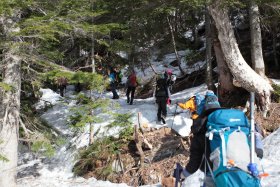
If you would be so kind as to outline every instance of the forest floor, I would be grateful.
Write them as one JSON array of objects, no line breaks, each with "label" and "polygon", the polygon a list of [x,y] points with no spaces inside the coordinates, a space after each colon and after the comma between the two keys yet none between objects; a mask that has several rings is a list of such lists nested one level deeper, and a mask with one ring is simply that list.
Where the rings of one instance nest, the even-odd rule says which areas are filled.
[{"label": "forest floor", "polygon": [[[158,183],[164,177],[168,177],[172,175],[174,169],[177,162],[184,166],[188,163],[189,156],[189,152],[190,138],[183,138],[177,135],[174,131],[166,127],[158,129],[154,129],[152,128],[147,131],[143,133],[143,137],[152,145],[152,149],[147,148],[143,143],[142,147],[144,155],[144,162],[140,165],[140,157],[139,150],[137,149],[135,141],[133,139],[122,151],[120,158],[123,167],[122,171],[117,174],[112,174],[106,179],[112,182],[119,183],[125,183],[132,186],[137,186]],[[266,118],[262,117],[261,113],[256,112],[255,117],[255,121],[260,124],[263,130],[264,136],[267,136],[278,128],[280,124],[280,103],[272,103],[271,105],[270,116]],[[98,177],[94,171],[87,173],[84,177],[88,178],[89,177]]]}]

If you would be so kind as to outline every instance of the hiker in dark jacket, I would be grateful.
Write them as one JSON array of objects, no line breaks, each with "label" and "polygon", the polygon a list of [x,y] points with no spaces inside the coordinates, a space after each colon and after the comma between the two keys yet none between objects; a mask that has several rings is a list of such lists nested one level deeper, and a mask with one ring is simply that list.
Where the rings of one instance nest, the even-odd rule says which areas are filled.
[{"label": "hiker in dark jacket", "polygon": [[171,102],[170,97],[170,93],[167,82],[167,77],[163,74],[161,74],[157,79],[156,84],[156,88],[154,93],[155,99],[156,97],[156,102],[158,106],[157,117],[157,121],[165,124],[165,122],[167,114],[167,103],[170,102]]},{"label": "hiker in dark jacket", "polygon": [[[205,145],[206,147],[206,159],[212,169],[212,163],[209,158],[210,156],[210,149],[209,138],[205,139],[207,118],[214,110],[221,108],[217,98],[212,91],[207,91],[205,98],[204,109],[201,115],[194,119],[191,129],[192,134],[193,134],[190,145],[190,158],[188,163],[185,168],[181,167],[181,178],[185,178],[196,172],[199,169],[204,172],[205,170],[205,166],[203,156],[205,152]],[[210,187],[215,186],[212,178],[209,171],[208,167],[206,167],[206,171],[205,186]],[[256,137],[256,152],[258,157],[261,158],[262,156],[262,144],[261,140],[258,136],[254,136]],[[258,134],[258,132],[255,133]]]},{"label": "hiker in dark jacket", "polygon": [[128,76],[126,84],[127,89],[126,93],[127,99],[127,104],[128,102],[131,106],[133,103],[133,102],[135,90],[137,86],[138,85],[137,80],[136,74],[134,70],[132,70],[130,75]]},{"label": "hiker in dark jacket", "polygon": [[[220,108],[220,103],[219,105],[218,99],[212,91],[208,91],[206,94],[205,100],[205,104],[203,113],[197,118],[193,120],[193,124],[191,128],[191,133],[192,131],[193,136],[191,140],[190,151],[190,159],[188,163],[185,168],[182,171],[181,177],[187,177],[194,173],[199,169],[204,172],[205,167],[204,169],[205,164],[204,163],[203,156],[205,152],[205,142],[206,144],[206,156],[207,160],[212,168],[212,164],[209,158],[210,156],[210,148],[209,141],[205,141],[205,134],[207,130],[206,127],[207,120],[207,116],[216,109]],[[206,173],[205,186],[209,187],[214,186],[215,186],[213,181],[211,177],[207,176],[208,172],[208,168],[206,168]]]}]

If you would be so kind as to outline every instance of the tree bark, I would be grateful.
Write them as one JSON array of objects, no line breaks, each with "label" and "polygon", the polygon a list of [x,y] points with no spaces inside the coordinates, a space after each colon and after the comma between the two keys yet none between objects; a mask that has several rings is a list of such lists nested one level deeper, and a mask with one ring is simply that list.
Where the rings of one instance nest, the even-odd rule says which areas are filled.
[{"label": "tree bark", "polygon": [[212,31],[213,37],[213,42],[214,50],[216,58],[218,69],[218,91],[217,91],[220,103],[221,102],[225,102],[227,98],[227,95],[235,90],[235,88],[233,84],[233,79],[230,70],[227,65],[225,59],[221,46],[220,41],[219,41],[216,28],[213,27]]},{"label": "tree bark", "polygon": [[211,90],[215,91],[215,88],[213,83],[212,68],[213,70],[212,63],[212,45],[211,28],[211,18],[208,11],[206,10],[205,16],[206,32],[206,81],[208,89]]},{"label": "tree bark", "polygon": [[258,6],[255,1],[256,0],[250,0],[249,12],[250,22],[251,43],[251,56],[252,66],[255,71],[260,75],[263,77],[265,77],[265,67],[263,58],[262,47],[262,40],[260,24],[260,15]]},{"label": "tree bark", "polygon": [[21,76],[20,59],[12,53],[8,53],[4,56],[7,60],[3,76],[3,82],[13,87],[10,91],[4,91],[1,107],[0,120],[0,139],[2,143],[0,143],[0,154],[9,160],[7,161],[0,161],[0,186],[4,186],[15,187],[16,185],[17,164],[18,138],[19,121],[20,121],[19,115],[20,113],[20,100],[21,80]]},{"label": "tree bark", "polygon": [[246,62],[241,54],[236,41],[231,23],[228,14],[228,10],[223,4],[223,0],[216,0],[211,4],[209,6],[209,11],[213,18],[218,31],[218,36],[226,62],[233,76],[240,84],[245,89],[250,92],[255,92],[263,97],[264,103],[264,116],[269,109],[270,101],[270,94],[273,89],[267,80],[266,80],[255,72]]},{"label": "tree bark", "polygon": [[174,49],[174,51],[176,58],[179,69],[182,75],[186,74],[185,73],[182,68],[181,65],[181,60],[178,53],[176,45],[176,41],[175,40],[173,28],[170,21],[168,17],[167,16],[167,20],[169,27],[170,32],[171,34],[173,47]]},{"label": "tree bark", "polygon": [[277,29],[277,24],[273,23],[274,27],[273,25],[272,31],[272,35],[273,45],[272,43],[273,49],[273,53],[275,68],[278,69],[279,69],[280,65],[279,64],[278,58],[277,55],[278,57],[277,52],[278,54],[277,47],[277,31],[276,27]]}]

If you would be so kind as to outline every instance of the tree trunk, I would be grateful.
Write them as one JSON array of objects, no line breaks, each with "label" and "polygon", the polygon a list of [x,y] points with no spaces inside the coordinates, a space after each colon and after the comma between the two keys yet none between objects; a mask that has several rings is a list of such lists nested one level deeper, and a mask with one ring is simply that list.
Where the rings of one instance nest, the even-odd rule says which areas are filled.
[{"label": "tree trunk", "polygon": [[249,14],[250,19],[250,23],[251,43],[251,54],[252,66],[255,71],[260,75],[263,77],[265,77],[265,67],[263,58],[262,47],[262,40],[260,24],[260,16],[258,6],[255,2],[255,0],[250,0]]},{"label": "tree trunk", "polygon": [[[93,144],[94,140],[94,124],[95,123],[91,122],[89,124],[89,132],[90,130],[89,137],[89,145]],[[93,100],[92,96],[93,94],[91,89],[90,92],[90,100],[92,101]],[[90,115],[93,116],[94,116],[94,113],[92,109],[91,110]]]},{"label": "tree trunk", "polygon": [[220,41],[219,41],[216,28],[213,26],[212,32],[213,38],[213,42],[214,50],[216,58],[218,69],[218,89],[217,93],[218,93],[219,100],[221,103],[226,102],[226,101],[228,94],[229,94],[235,90],[235,88],[232,82],[233,82],[233,79],[229,69],[226,63],[225,59],[221,46]]},{"label": "tree trunk", "polygon": [[246,62],[241,54],[236,41],[231,23],[228,14],[228,10],[223,4],[223,0],[216,0],[208,7],[209,11],[213,18],[218,31],[218,36],[226,62],[233,76],[240,84],[245,89],[250,92],[255,92],[260,95],[263,99],[264,103],[264,115],[266,115],[269,109],[270,101],[270,95],[272,90],[273,90],[269,82],[255,72]]},{"label": "tree trunk", "polygon": [[18,140],[18,135],[20,107],[20,100],[21,80],[21,76],[20,59],[11,53],[7,53],[5,57],[7,61],[3,75],[3,82],[13,87],[10,91],[4,91],[0,111],[0,154],[5,157],[9,161],[0,161],[0,186],[16,187],[17,162]]},{"label": "tree trunk", "polygon": [[275,69],[276,69],[278,70],[280,65],[279,64],[278,58],[277,55],[278,57],[277,52],[278,54],[277,47],[277,31],[276,27],[277,27],[275,23],[272,29],[272,35],[273,39],[272,37],[273,42],[272,47],[273,45],[273,53],[274,59]]},{"label": "tree trunk", "polygon": [[[194,48],[197,49],[199,45],[198,31],[197,26],[196,24],[193,24],[191,29],[192,31],[193,40],[194,44]],[[192,20],[196,20],[197,18],[196,12],[194,11],[192,11],[190,12]]]},{"label": "tree trunk", "polygon": [[211,29],[211,19],[208,11],[206,10],[205,16],[206,30],[206,81],[208,89],[215,91],[215,88],[213,82],[212,69],[212,46]]},{"label": "tree trunk", "polygon": [[89,145],[93,144],[94,140],[94,124],[92,123],[88,124],[90,125],[90,134],[89,141]]},{"label": "tree trunk", "polygon": [[175,40],[173,28],[170,21],[168,17],[167,16],[167,21],[169,25],[170,32],[172,37],[172,42],[176,58],[179,69],[182,75],[186,74],[185,73],[182,68],[181,65],[181,60],[179,56],[176,47],[177,49],[176,45],[176,41]]},{"label": "tree trunk", "polygon": [[92,47],[91,51],[91,55],[92,69],[92,73],[96,73],[95,57],[94,59],[95,56],[94,53],[95,53],[94,46],[94,36],[92,32],[92,46],[90,47]]}]

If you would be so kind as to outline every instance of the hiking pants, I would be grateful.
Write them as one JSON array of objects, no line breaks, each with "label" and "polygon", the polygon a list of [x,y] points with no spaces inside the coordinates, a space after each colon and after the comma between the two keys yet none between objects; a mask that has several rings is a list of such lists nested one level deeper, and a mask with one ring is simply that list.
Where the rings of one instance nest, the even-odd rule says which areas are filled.
[{"label": "hiking pants", "polygon": [[60,96],[63,97],[64,97],[64,90],[66,93],[66,85],[60,85],[59,88],[60,92]]},{"label": "hiking pants", "polygon": [[115,83],[110,83],[111,90],[113,94],[113,99],[115,99],[119,98],[119,97],[116,91],[116,87]]},{"label": "hiking pants", "polygon": [[[130,87],[130,85],[127,89],[127,90],[126,94],[128,103],[130,102],[130,104],[133,104],[134,95],[136,87]],[[130,94],[131,92],[131,96],[130,98]]]},{"label": "hiking pants", "polygon": [[167,115],[167,105],[166,101],[167,103],[167,98],[165,97],[158,97],[157,96],[156,101],[158,105],[158,109],[157,116],[158,121],[162,121],[161,120],[162,115],[164,119]]}]

